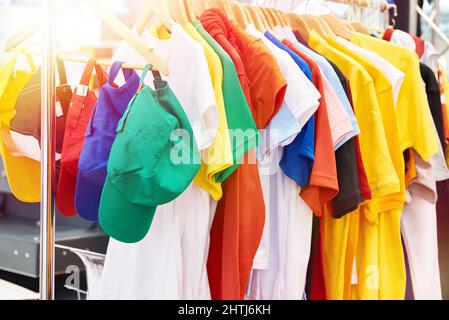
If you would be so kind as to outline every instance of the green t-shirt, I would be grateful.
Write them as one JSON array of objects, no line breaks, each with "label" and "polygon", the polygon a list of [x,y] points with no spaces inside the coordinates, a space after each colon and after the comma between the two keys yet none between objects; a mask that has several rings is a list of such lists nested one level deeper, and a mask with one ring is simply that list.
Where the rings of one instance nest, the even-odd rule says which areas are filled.
[{"label": "green t-shirt", "polygon": [[258,147],[259,139],[259,135],[257,127],[251,113],[243,91],[240,84],[236,69],[230,57],[212,37],[205,30],[199,21],[194,21],[194,25],[200,34],[208,43],[219,57],[222,63],[223,71],[223,92],[226,114],[231,141],[234,165],[222,172],[216,174],[216,181],[221,183],[228,179],[238,167],[243,159],[244,155],[254,148]]}]

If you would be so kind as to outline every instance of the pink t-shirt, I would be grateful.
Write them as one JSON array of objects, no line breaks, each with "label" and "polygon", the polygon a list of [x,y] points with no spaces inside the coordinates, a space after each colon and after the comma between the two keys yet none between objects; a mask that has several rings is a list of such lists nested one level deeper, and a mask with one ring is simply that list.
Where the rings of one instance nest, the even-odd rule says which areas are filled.
[{"label": "pink t-shirt", "polygon": [[350,116],[346,110],[341,103],[332,86],[325,76],[320,68],[321,77],[322,75],[324,95],[326,100],[330,127],[334,146],[336,146],[354,131]]}]

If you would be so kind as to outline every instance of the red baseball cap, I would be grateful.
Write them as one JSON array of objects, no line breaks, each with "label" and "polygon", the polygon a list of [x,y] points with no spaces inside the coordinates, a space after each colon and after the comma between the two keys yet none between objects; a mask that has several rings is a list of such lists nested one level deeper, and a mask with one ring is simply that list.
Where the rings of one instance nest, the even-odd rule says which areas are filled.
[{"label": "red baseball cap", "polygon": [[101,87],[107,82],[107,74],[100,66],[96,64],[96,60],[91,59],[87,64],[83,73],[80,83],[76,89],[72,98],[67,118],[64,142],[61,157],[61,166],[58,187],[56,197],[56,203],[57,207],[62,214],[66,216],[75,216],[78,214],[75,207],[75,195],[78,171],[78,164],[81,152],[85,139],[85,133],[94,110],[96,106],[97,96],[90,90],[89,85],[94,67],[97,74],[99,87]]}]

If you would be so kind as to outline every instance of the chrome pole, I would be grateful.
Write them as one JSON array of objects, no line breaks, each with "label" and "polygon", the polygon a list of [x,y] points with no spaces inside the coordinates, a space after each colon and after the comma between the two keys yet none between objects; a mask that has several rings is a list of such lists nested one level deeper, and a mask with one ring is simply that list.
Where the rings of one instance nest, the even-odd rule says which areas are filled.
[{"label": "chrome pole", "polygon": [[54,17],[53,12],[54,0],[43,0],[42,41],[43,47],[41,74],[42,72],[41,87],[41,175],[40,234],[40,296],[41,300],[54,300],[54,281],[55,269],[54,265],[55,225],[54,187],[55,173],[55,103],[55,74],[56,56],[54,40]]},{"label": "chrome pole", "polygon": [[418,0],[409,0],[409,33],[416,36],[417,32],[418,18],[417,9],[419,8],[418,4]]}]

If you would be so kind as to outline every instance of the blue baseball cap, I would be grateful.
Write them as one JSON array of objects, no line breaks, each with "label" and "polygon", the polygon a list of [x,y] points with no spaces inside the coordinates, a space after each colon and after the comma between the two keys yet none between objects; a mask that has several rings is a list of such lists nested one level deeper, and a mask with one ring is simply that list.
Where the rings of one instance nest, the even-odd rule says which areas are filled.
[{"label": "blue baseball cap", "polygon": [[86,137],[80,157],[76,191],[75,196],[75,204],[78,214],[83,218],[90,221],[98,221],[99,206],[102,192],[107,176],[107,167],[111,149],[117,134],[116,129],[129,104],[139,87],[140,76],[133,70],[122,69],[125,77],[125,84],[118,88],[113,82],[122,68],[123,62],[115,62],[112,66],[109,74],[108,83],[101,88],[96,107],[86,131]]}]

